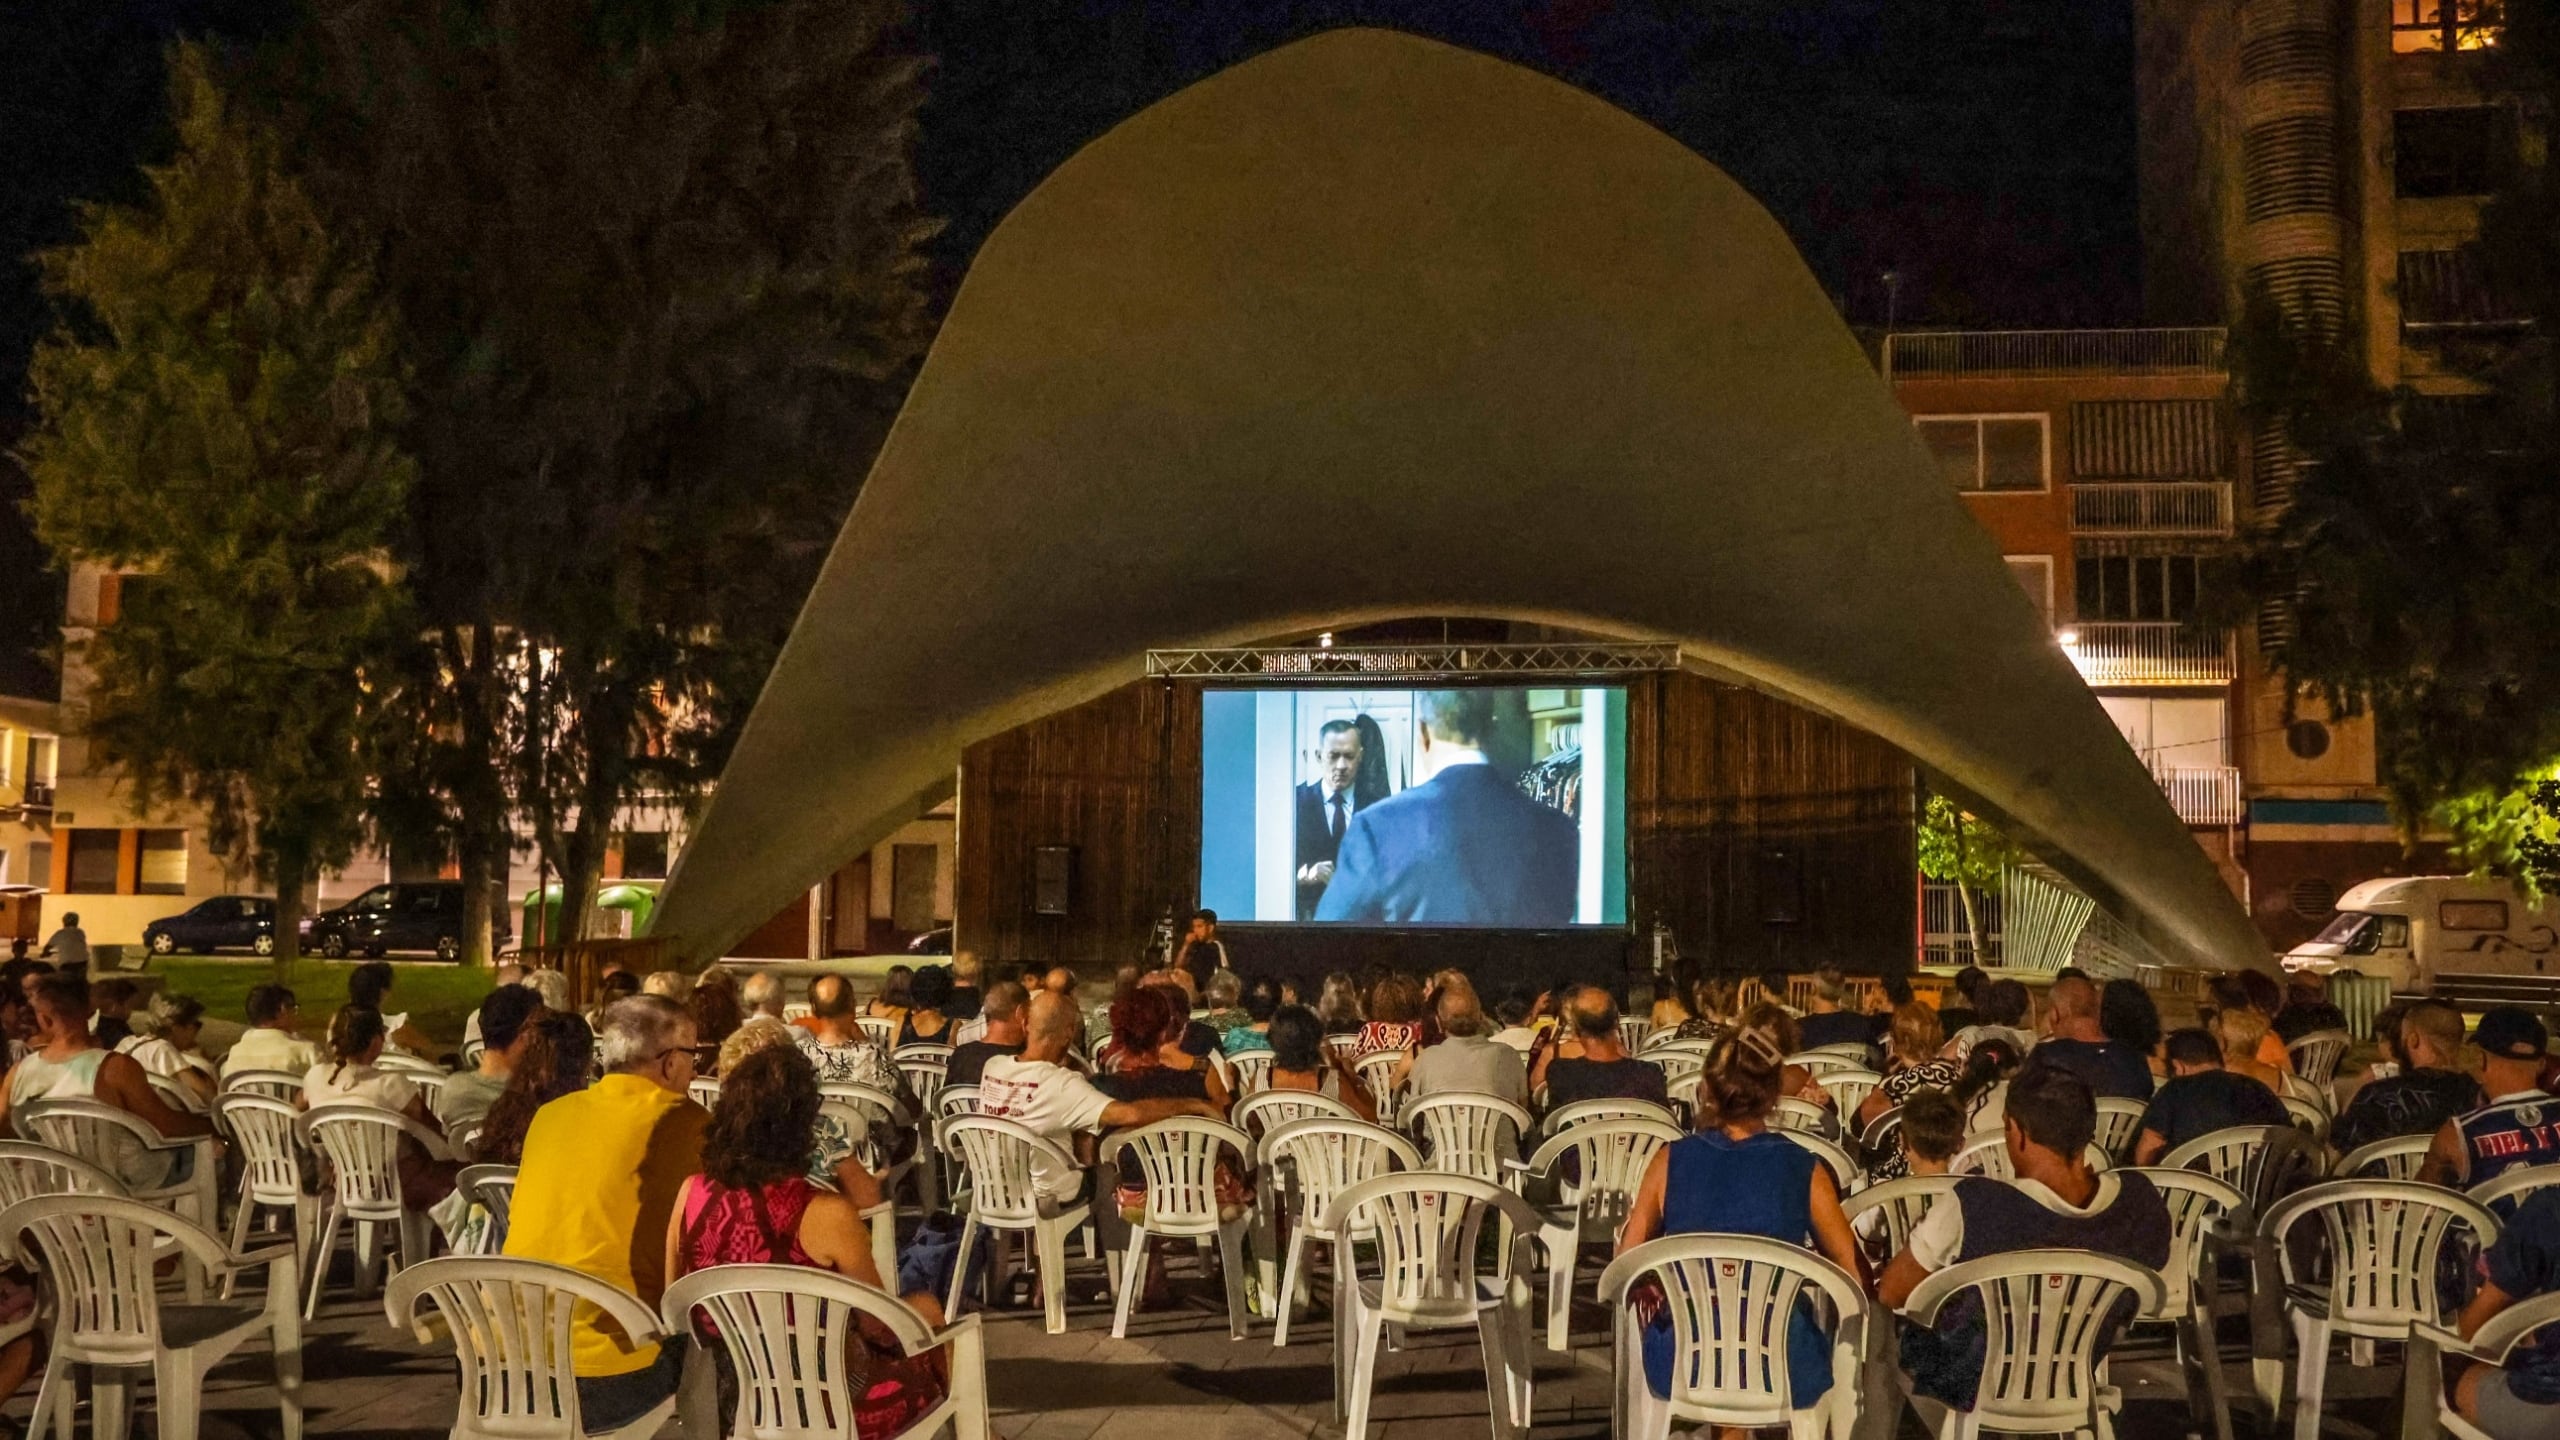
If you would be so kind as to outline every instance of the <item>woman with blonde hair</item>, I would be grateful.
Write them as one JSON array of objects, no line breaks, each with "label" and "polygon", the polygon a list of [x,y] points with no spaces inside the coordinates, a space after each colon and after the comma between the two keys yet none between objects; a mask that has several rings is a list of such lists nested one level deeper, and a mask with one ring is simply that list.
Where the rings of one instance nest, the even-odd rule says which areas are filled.
[{"label": "woman with blonde hair", "polygon": [[1314,1010],[1326,1035],[1359,1033],[1366,1021],[1365,1011],[1354,977],[1346,971],[1335,971],[1326,975]]},{"label": "woman with blonde hair", "polygon": [[[1951,1092],[1963,1075],[1963,1066],[1939,1056],[1945,1037],[1937,1011],[1915,999],[1895,1009],[1886,1038],[1887,1073],[1861,1106],[1856,1118],[1859,1131],[1924,1091]],[[1900,1178],[1905,1174],[1906,1156],[1898,1145],[1876,1160],[1872,1179],[1880,1180]]]},{"label": "woman with blonde hair", "polygon": [[1714,1040],[1731,1027],[1737,1006],[1738,986],[1734,979],[1701,975],[1691,984],[1688,1007],[1689,1017],[1677,1026],[1674,1038]]},{"label": "woman with blonde hair", "polygon": [[2225,1008],[2214,1016],[2212,1030],[2223,1051],[2225,1069],[2257,1080],[2280,1097],[2284,1094],[2283,1072],[2258,1057],[2262,1043],[2270,1031],[2267,1017],[2253,1008]]}]

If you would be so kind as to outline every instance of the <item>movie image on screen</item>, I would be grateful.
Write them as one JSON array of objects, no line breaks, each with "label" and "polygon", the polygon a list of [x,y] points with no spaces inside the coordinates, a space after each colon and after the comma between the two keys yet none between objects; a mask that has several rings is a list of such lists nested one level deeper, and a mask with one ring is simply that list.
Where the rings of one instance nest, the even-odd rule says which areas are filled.
[{"label": "movie image on screen", "polygon": [[1490,687],[1372,690],[1312,686],[1286,689],[1214,689],[1204,692],[1201,903],[1227,921],[1530,928],[1622,924],[1625,917],[1625,690],[1615,687]]}]

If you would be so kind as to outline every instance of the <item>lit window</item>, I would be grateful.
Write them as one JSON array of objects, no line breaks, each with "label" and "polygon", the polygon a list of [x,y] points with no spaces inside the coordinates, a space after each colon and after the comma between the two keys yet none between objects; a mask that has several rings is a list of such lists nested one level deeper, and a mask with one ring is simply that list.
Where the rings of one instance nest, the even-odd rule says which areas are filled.
[{"label": "lit window", "polygon": [[2393,48],[2402,53],[2485,49],[2498,43],[2502,27],[2499,21],[2502,0],[2391,0]]}]

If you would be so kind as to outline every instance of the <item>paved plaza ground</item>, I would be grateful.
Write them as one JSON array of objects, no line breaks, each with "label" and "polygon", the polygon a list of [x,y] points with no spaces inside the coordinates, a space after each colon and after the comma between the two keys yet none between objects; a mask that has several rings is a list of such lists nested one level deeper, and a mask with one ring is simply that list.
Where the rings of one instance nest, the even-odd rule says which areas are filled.
[{"label": "paved plaza ground", "polygon": [[[1339,1435],[1330,1415],[1329,1331],[1320,1315],[1280,1350],[1259,1321],[1245,1342],[1231,1341],[1211,1293],[1184,1275],[1173,1307],[1133,1318],[1129,1339],[1113,1341],[1098,1268],[1079,1263],[1067,1334],[1046,1336],[1036,1311],[991,1312],[987,1327],[995,1432],[1009,1440],[1232,1440]],[[358,1301],[344,1283],[343,1251],[337,1284],[307,1340],[308,1433],[376,1440],[433,1440],[446,1435],[454,1421],[456,1380],[448,1352],[389,1326],[377,1301]],[[1383,1440],[1456,1440],[1488,1434],[1486,1397],[1473,1332],[1415,1336],[1406,1350],[1383,1355],[1373,1423]],[[1576,1314],[1577,1348],[1565,1356],[1539,1350],[1536,1433],[1543,1440],[1607,1436],[1610,1380],[1601,1312],[1587,1303]],[[209,1391],[204,1440],[272,1440],[278,1433],[267,1353],[253,1343],[217,1372]],[[2137,1359],[2115,1367],[2129,1400],[2118,1434],[2126,1440],[2175,1440],[2191,1430],[2172,1363]],[[2325,1432],[2342,1440],[2367,1440],[2395,1421],[2396,1366],[2362,1372],[2340,1363],[2330,1373],[2340,1393]],[[2247,1370],[2235,1363],[2228,1372],[2234,1388],[2246,1389]],[[1906,1415],[1901,1436],[1921,1440],[1926,1432]],[[22,1394],[9,1414],[22,1425],[28,1398]],[[156,1423],[147,1415],[137,1419],[136,1435]]]}]

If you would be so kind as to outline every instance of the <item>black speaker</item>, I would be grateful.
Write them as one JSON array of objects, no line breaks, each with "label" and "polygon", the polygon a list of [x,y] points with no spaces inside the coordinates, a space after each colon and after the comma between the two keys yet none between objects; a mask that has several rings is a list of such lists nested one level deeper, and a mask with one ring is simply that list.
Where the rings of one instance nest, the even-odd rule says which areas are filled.
[{"label": "black speaker", "polygon": [[1039,846],[1034,850],[1034,909],[1036,914],[1064,916],[1069,913],[1072,884],[1074,848],[1069,846]]},{"label": "black speaker", "polygon": [[1800,853],[1792,847],[1770,846],[1761,849],[1758,856],[1757,883],[1763,923],[1773,925],[1795,925],[1803,921],[1803,867]]}]

